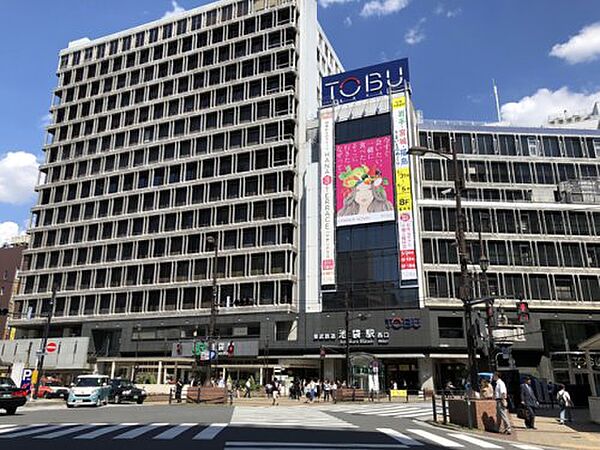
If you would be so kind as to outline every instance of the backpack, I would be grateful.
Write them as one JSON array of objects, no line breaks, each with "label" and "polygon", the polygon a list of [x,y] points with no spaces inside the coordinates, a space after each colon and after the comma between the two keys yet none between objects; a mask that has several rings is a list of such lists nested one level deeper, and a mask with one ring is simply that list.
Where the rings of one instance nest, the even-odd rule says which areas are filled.
[{"label": "backpack", "polygon": [[565,407],[567,403],[565,399],[564,392],[563,393],[559,393],[557,396],[558,404],[560,407]]}]

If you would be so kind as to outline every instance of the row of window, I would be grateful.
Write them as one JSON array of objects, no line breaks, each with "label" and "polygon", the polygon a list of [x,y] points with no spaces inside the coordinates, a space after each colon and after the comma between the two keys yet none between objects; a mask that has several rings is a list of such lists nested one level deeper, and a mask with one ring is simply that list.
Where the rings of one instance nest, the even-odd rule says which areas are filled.
[{"label": "row of window", "polygon": [[[30,294],[34,292],[42,293],[47,292],[55,285],[60,292],[68,291],[110,288],[117,288],[123,286],[154,285],[153,284],[196,281],[209,279],[215,259],[203,258],[194,260],[186,259],[182,260],[130,265],[121,265],[110,268],[102,268],[60,272],[52,274],[28,275],[24,278],[23,294]],[[253,253],[222,256],[218,258],[216,275],[221,279],[268,275],[293,274],[295,266],[295,254],[291,251],[276,251],[267,253]]]},{"label": "row of window", "polygon": [[[164,186],[228,176],[236,173],[232,164],[233,158],[226,156],[219,159],[209,159],[202,161],[192,161],[187,163],[116,175],[46,188],[41,191],[39,206],[51,204],[55,205],[67,201],[80,201],[88,198]],[[273,171],[261,176],[255,175],[191,186],[178,187],[175,197],[175,206],[182,206],[186,202],[194,204],[265,194],[280,192],[294,191],[294,172],[282,168],[288,168],[287,159],[281,159],[279,164],[272,167],[281,167],[278,172]],[[160,208],[171,207],[171,194],[169,190],[165,190],[158,202]],[[144,210],[153,210],[155,204],[152,200],[153,193],[146,193]],[[102,216],[106,216],[112,210],[105,199]],[[93,206],[89,206],[86,219],[94,216]],[[52,223],[52,217],[39,221],[45,225]],[[72,215],[74,220],[78,220],[80,214],[76,210]],[[135,212],[137,208],[128,206],[127,212]],[[62,217],[61,222],[68,216],[63,208]],[[121,214],[123,209],[117,209],[113,215]],[[268,165],[250,172],[267,169]],[[258,151],[268,156],[268,151]],[[250,173],[249,169],[239,173]],[[68,206],[75,206],[72,202]]]},{"label": "row of window", "polygon": [[[67,54],[62,55],[60,61],[60,68],[63,69],[96,59],[100,59],[120,53],[128,52],[133,48],[138,48],[163,40],[169,40],[176,36],[181,36],[198,30],[204,27],[212,27],[219,23],[232,20],[234,16],[238,18],[245,16],[249,13],[249,2],[245,0],[233,5],[228,5],[189,17],[183,17],[177,21],[129,35]],[[211,43],[221,42],[226,36],[235,37],[241,33],[248,34],[260,30],[265,30],[272,27],[276,24],[281,24],[289,22],[293,16],[293,9],[289,7],[266,13],[256,17],[252,17],[229,24],[225,27],[214,28],[205,33],[211,32]],[[242,25],[244,30],[239,30]]]},{"label": "row of window", "polygon": [[[205,154],[209,152],[214,153],[256,146],[271,146],[282,141],[294,139],[295,125],[293,120],[284,120],[282,121],[274,121],[242,129],[234,130],[228,133],[216,133],[209,137],[202,137],[195,139],[196,144],[195,149],[197,155]],[[77,166],[73,163],[46,168],[46,178],[43,183],[52,183],[69,180],[78,177],[83,177],[89,175],[118,169],[115,165],[116,155],[110,155],[105,158],[100,157],[90,162],[82,161]],[[160,152],[160,147],[154,146],[148,149],[150,163],[157,161],[159,157],[154,159],[155,155]],[[174,159],[174,146],[170,143],[164,147],[167,153],[163,160]],[[119,164],[123,164],[125,169],[129,163],[128,156],[119,155]],[[138,149],[142,152],[127,152],[134,155],[134,161],[137,153],[141,157],[144,149]],[[104,158],[104,168],[101,166]]]},{"label": "row of window", "polygon": [[[584,276],[533,274],[500,274],[488,273],[490,293],[497,298],[511,298],[515,299],[522,295],[525,300],[588,301],[600,302],[600,282],[598,276]],[[427,294],[429,298],[458,298],[458,288],[460,284],[460,273],[438,272],[427,272],[425,276],[427,281]],[[474,298],[479,298],[476,285],[473,290]]]},{"label": "row of window", "polygon": [[[600,164],[580,164],[549,162],[515,162],[470,160],[463,163],[466,181],[492,183],[512,183],[545,184],[555,185],[562,181],[584,178],[597,178],[600,171]],[[434,181],[443,181],[454,180],[453,162],[437,159],[423,159],[422,164],[423,180]]]},{"label": "row of window", "polygon": [[[78,86],[56,94],[62,105],[75,101],[87,100],[80,111],[79,118],[106,111],[152,100],[160,96],[175,95],[224,83],[231,83],[236,80],[249,79],[258,75],[294,66],[294,50],[289,48],[242,60],[242,54],[231,64],[225,65],[225,61],[218,61],[208,64],[212,57],[202,56],[204,66],[196,54],[136,70]],[[57,109],[57,121],[72,120],[77,117],[76,105],[62,107]],[[146,90],[143,86],[133,89],[138,85],[151,83],[165,78],[172,78],[152,84]],[[174,77],[187,71],[192,73],[175,79]],[[293,43],[293,41],[286,41],[277,47]],[[98,103],[103,98],[109,99],[106,103]],[[214,64],[212,70],[206,68]],[[128,85],[131,90],[124,90]],[[200,67],[207,70],[198,71]]]},{"label": "row of window", "polygon": [[[57,267],[69,267],[74,265],[105,264],[149,258],[158,258],[166,256],[190,255],[213,251],[213,244],[208,243],[204,234],[191,234],[183,236],[172,236],[150,240],[142,240],[122,242],[118,244],[113,244],[90,246],[83,241],[74,242],[73,245],[80,248],[69,248],[44,252],[28,253],[23,257],[22,271],[49,269]],[[287,224],[279,224],[252,228],[239,228],[210,233],[212,237],[218,236],[220,250],[224,251],[250,248],[258,246],[294,245],[293,225]],[[68,245],[72,229],[63,229],[60,234],[60,245]]]},{"label": "row of window", "polygon": [[[548,201],[547,195],[540,199],[536,191],[535,195],[533,189],[508,189],[503,187],[498,189],[478,188],[468,188],[463,191],[462,198],[467,201],[518,202]],[[422,193],[423,199],[451,200],[452,193],[448,191],[448,186],[436,187],[438,188],[428,187],[422,187]],[[550,191],[550,199],[558,200],[560,196],[557,188],[554,192]]]},{"label": "row of window", "polygon": [[104,221],[68,228],[46,230],[33,233],[33,248],[46,247],[71,243],[77,244],[84,241],[84,237],[87,242],[148,234],[189,230],[216,226],[237,225],[250,221],[286,219],[295,220],[296,210],[296,201],[290,198],[278,198],[270,200],[262,200],[247,204],[225,205],[221,207],[178,212],[125,219],[117,221]]},{"label": "row of window", "polygon": [[[69,317],[137,313],[150,313],[200,309],[210,309],[212,298],[212,286],[204,286],[198,288],[194,287],[150,290],[93,295],[62,297],[57,297],[54,309],[54,317]],[[293,282],[286,280],[255,283],[224,284],[218,285],[218,299],[220,308],[235,308],[241,306],[253,306],[285,304],[291,304],[293,300]],[[27,318],[46,317],[50,308],[48,299],[16,301],[15,304],[17,317]]]},{"label": "row of window", "polygon": [[[282,69],[271,70],[269,76],[255,76],[265,72],[253,71],[250,64],[250,70],[244,73],[251,74],[241,83],[234,84],[235,78],[228,80],[230,74],[225,70],[225,85],[219,84],[220,74],[213,72],[217,78],[211,78],[206,86],[203,77],[203,72],[142,87],[134,90],[108,96],[101,96],[93,100],[80,102],[56,111],[55,122],[58,125],[71,121],[90,118],[93,116],[138,105],[142,106],[114,114],[98,117],[96,121],[87,120],[80,123],[79,128],[85,130],[90,127],[88,123],[94,123],[92,129],[99,133],[104,131],[162,119],[163,118],[223,106],[235,102],[239,102],[294,89],[295,75],[292,71],[276,73]],[[192,95],[186,95],[190,90]]]},{"label": "row of window", "polygon": [[[505,233],[580,236],[600,236],[600,212],[567,211],[553,210],[518,210],[465,208],[466,222],[466,231],[475,233],[479,231],[488,232]],[[455,231],[455,210],[451,208],[441,208],[423,207],[422,212],[422,223],[425,231]]]},{"label": "row of window", "polygon": [[449,152],[453,145],[459,153],[484,155],[531,156],[586,158],[594,158],[600,155],[600,137],[563,136],[498,134],[484,133],[427,132],[421,132],[419,136],[421,145],[438,150],[445,150]]},{"label": "row of window", "polygon": [[[579,267],[600,268],[600,244],[594,243],[560,242],[541,242],[515,241],[509,242],[505,241],[485,240],[483,242],[485,253],[492,265],[513,266],[558,267]],[[457,248],[454,240],[437,240],[423,239],[423,262],[427,264],[458,264]],[[480,242],[472,240],[469,244],[470,252],[470,261],[477,264],[481,254]]]},{"label": "row of window", "polygon": [[[157,138],[167,138],[169,134],[169,123],[152,123],[152,121],[165,117],[177,116],[181,114],[181,101],[173,102],[173,111],[169,110],[171,103],[160,103],[153,106],[151,116],[151,106],[145,106],[134,110],[65,125],[49,130],[50,144],[72,139],[72,140],[129,126],[149,122],[147,127],[130,132],[127,141],[123,132],[122,144],[128,141],[130,146],[142,142],[147,142]],[[221,105],[228,105],[245,99],[258,98],[272,93],[267,94],[267,78],[260,78],[251,82],[220,88],[215,93],[215,102]],[[214,111],[199,115],[183,117],[171,132],[176,135],[182,135],[187,128],[191,132],[198,132],[211,130],[221,127],[223,116],[234,125],[235,110],[231,109],[227,114],[234,114],[230,117],[224,115],[222,111]],[[268,101],[262,108],[268,107],[263,113],[266,118],[276,115],[281,115],[294,111],[294,104],[288,96],[272,99],[272,106]],[[194,95],[187,98],[190,103],[186,107],[184,98],[184,106],[190,111],[195,111],[203,109],[200,105],[195,105],[196,101]],[[210,102],[210,93],[205,93],[206,102]],[[202,93],[198,98],[198,102],[202,101]],[[157,90],[155,98],[160,98]],[[144,99],[135,103],[144,103]],[[104,149],[111,147],[104,144]],[[146,92],[143,87],[140,92]],[[185,121],[189,122],[186,127]],[[165,104],[167,108],[165,113]]]}]

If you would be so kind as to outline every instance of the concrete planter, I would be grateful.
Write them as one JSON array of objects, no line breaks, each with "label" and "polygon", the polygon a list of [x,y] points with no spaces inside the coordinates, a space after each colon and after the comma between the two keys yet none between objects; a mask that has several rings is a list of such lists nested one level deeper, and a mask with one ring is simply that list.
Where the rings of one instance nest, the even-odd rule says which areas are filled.
[{"label": "concrete planter", "polygon": [[[471,419],[473,428],[489,431],[496,431],[496,400],[486,400],[476,399],[470,401],[470,405]],[[449,419],[450,423],[466,427],[469,427],[469,413],[467,400],[462,399],[447,399],[448,405]]]},{"label": "concrete planter", "polygon": [[187,389],[187,394],[186,398],[187,402],[196,403],[219,404],[225,404],[227,399],[227,393],[226,388],[210,387],[198,387],[194,386]]},{"label": "concrete planter", "polygon": [[338,388],[337,392],[337,396],[336,401],[363,401],[367,398],[366,394],[362,389],[342,388]]},{"label": "concrete planter", "polygon": [[589,397],[589,408],[590,420],[595,423],[600,424],[600,397]]}]

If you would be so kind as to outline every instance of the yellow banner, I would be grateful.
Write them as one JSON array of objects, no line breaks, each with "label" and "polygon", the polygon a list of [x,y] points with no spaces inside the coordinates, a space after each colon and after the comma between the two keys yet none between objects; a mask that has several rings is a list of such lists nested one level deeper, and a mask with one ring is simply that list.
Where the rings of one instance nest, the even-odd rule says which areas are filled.
[{"label": "yellow banner", "polygon": [[395,98],[392,101],[392,107],[393,109],[400,108],[404,108],[406,104],[406,98],[403,94],[402,96]]},{"label": "yellow banner", "polygon": [[408,211],[412,211],[412,201],[411,188],[410,171],[409,167],[396,168],[396,190],[397,210],[401,212]]},{"label": "yellow banner", "polygon": [[392,398],[397,397],[402,397],[406,398],[407,396],[407,390],[395,390],[393,389],[389,392],[391,392],[391,396]]}]

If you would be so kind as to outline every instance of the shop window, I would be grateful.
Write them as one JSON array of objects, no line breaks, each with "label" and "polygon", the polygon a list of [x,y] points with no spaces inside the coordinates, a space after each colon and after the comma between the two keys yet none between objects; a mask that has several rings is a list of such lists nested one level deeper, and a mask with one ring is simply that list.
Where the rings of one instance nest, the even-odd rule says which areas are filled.
[{"label": "shop window", "polygon": [[439,338],[444,339],[464,339],[463,317],[438,317],[438,328]]}]

